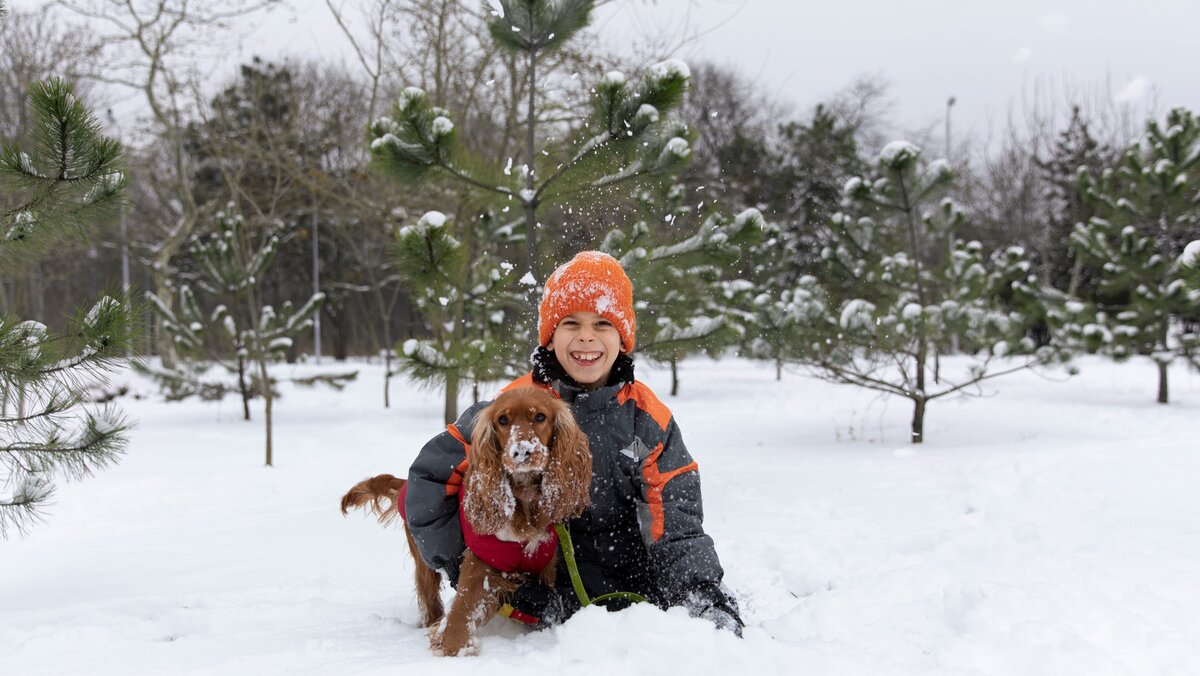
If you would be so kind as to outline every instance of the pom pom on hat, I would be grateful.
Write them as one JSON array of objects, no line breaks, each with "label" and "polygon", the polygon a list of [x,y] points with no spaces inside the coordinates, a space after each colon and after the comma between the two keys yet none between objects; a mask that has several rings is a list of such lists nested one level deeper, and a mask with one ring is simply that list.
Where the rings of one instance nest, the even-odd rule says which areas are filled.
[{"label": "pom pom on hat", "polygon": [[545,284],[539,311],[539,344],[545,346],[549,344],[560,321],[566,316],[576,312],[592,312],[609,320],[617,330],[621,340],[623,352],[632,352],[635,343],[636,325],[631,282],[618,261],[610,255],[596,251],[583,251],[556,269]]}]

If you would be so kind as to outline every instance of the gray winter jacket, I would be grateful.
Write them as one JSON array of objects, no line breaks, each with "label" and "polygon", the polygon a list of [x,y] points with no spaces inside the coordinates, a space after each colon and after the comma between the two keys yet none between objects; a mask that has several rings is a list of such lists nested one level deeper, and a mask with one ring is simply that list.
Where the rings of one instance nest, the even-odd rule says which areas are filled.
[{"label": "gray winter jacket", "polygon": [[[568,523],[581,576],[588,593],[593,597],[615,591],[638,592],[660,605],[688,604],[697,590],[717,590],[724,574],[710,537],[704,533],[699,471],[687,450],[672,415],[645,384],[632,379],[631,367],[629,380],[588,392],[557,379],[547,384],[529,373],[504,389],[527,386],[546,387],[570,404],[577,421],[589,438],[593,460],[590,509]],[[466,466],[463,440],[470,440],[476,415],[489,402],[482,402],[468,409],[453,425],[426,444],[411,467],[405,505],[410,528],[425,562],[457,579],[459,561],[464,550],[455,491],[446,489],[458,483]],[[570,580],[560,557],[556,589],[564,599],[573,596]]]}]

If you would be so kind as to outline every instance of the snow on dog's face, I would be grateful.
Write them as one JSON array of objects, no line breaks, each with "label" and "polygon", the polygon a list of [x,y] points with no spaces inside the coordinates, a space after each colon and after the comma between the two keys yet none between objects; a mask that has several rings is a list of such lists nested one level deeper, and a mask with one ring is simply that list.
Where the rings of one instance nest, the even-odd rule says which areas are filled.
[{"label": "snow on dog's face", "polygon": [[588,503],[591,474],[591,457],[586,435],[578,427],[569,407],[546,390],[524,386],[502,393],[476,418],[470,448],[468,485],[463,504],[473,528],[482,533],[497,533],[518,513],[536,513],[547,524],[581,513]]},{"label": "snow on dog's face", "polygon": [[501,395],[488,409],[489,421],[497,436],[497,445],[501,456],[500,460],[506,474],[513,476],[529,474],[539,474],[545,470],[549,459],[549,448],[553,440],[555,413],[560,402],[547,393],[536,390],[526,391],[515,390]]}]

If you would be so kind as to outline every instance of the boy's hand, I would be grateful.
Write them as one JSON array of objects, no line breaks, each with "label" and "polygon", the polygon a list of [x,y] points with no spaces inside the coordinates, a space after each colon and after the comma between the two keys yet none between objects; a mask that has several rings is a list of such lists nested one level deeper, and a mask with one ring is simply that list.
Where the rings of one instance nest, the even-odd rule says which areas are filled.
[{"label": "boy's hand", "polygon": [[688,591],[684,605],[688,608],[691,615],[709,620],[720,629],[731,631],[741,639],[744,624],[739,615],[736,603],[722,588],[718,583],[704,583]]}]

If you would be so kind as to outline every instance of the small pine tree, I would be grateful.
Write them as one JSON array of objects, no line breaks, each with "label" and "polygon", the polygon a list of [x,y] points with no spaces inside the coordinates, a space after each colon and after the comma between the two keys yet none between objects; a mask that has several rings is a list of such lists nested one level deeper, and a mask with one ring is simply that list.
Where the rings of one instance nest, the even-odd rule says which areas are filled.
[{"label": "small pine tree", "polygon": [[[312,319],[324,300],[324,294],[314,294],[298,309],[288,300],[279,312],[262,300],[261,282],[275,257],[279,238],[268,230],[260,244],[254,244],[241,215],[218,213],[217,230],[210,238],[194,241],[193,250],[202,275],[198,282],[200,289],[222,302],[207,317],[201,310],[190,287],[181,287],[181,307],[178,316],[152,292],[147,292],[147,297],[177,347],[191,358],[210,358],[228,371],[237,373],[245,419],[249,420],[248,399],[257,394],[264,398],[265,445],[265,465],[273,466],[273,420],[274,382],[269,373],[269,363],[283,356],[292,345],[293,337],[311,327]],[[202,393],[205,388],[214,389],[197,378],[198,369],[175,369],[151,371],[167,389],[191,388]]]},{"label": "small pine tree", "polygon": [[[825,268],[821,280],[810,274],[776,297],[761,296],[755,300],[758,309],[775,330],[786,330],[791,337],[791,350],[782,358],[808,366],[819,377],[907,398],[913,402],[912,443],[924,441],[924,419],[928,402],[958,393],[973,394],[980,382],[1056,358],[1051,348],[1038,349],[1032,340],[1023,336],[1027,318],[1000,305],[998,298],[1015,290],[1035,301],[1038,297],[1022,250],[1008,249],[987,260],[979,243],[954,238],[966,216],[950,199],[939,200],[955,179],[947,162],[941,160],[926,164],[920,161],[920,150],[907,142],[894,142],[881,151],[876,179],[853,178],[845,185],[846,211],[837,214],[820,233]],[[941,361],[957,340],[970,362],[963,373],[945,374]],[[997,364],[997,357],[1019,357]],[[759,349],[780,349],[780,342]]]},{"label": "small pine tree", "polygon": [[772,222],[769,234],[749,255],[755,263],[751,274],[756,286],[756,295],[745,304],[753,315],[754,331],[748,335],[744,354],[775,362],[777,379],[781,378],[785,356],[794,350],[794,337],[788,327],[789,322],[773,306],[770,299],[777,299],[790,292],[802,277],[821,274],[819,233],[841,207],[842,187],[849,178],[863,174],[866,167],[858,155],[857,126],[823,105],[817,105],[809,122],[793,121],[778,126],[779,143],[769,155],[768,168],[761,172],[762,200]]},{"label": "small pine tree", "polygon": [[[440,291],[468,292],[483,282],[489,299],[520,292],[527,299],[520,307],[524,320],[510,316],[502,325],[490,324],[487,317],[470,327],[443,330],[436,325],[443,311],[425,303],[432,342],[408,342],[407,358],[402,365],[413,378],[444,387],[446,420],[456,419],[459,378],[479,370],[463,341],[485,340],[481,355],[511,354],[535,332],[536,296],[541,281],[538,210],[551,206],[566,206],[585,200],[594,201],[642,180],[675,174],[688,154],[687,129],[669,114],[680,105],[690,72],[682,62],[670,61],[653,66],[639,79],[630,83],[622,73],[610,72],[595,87],[590,114],[568,143],[546,143],[539,127],[539,90],[543,85],[538,66],[543,56],[561,48],[589,23],[593,0],[499,0],[487,26],[496,45],[522,58],[529,100],[520,120],[511,121],[525,130],[524,162],[518,167],[502,166],[471,154],[459,138],[451,112],[435,106],[423,89],[406,88],[390,115],[374,121],[370,127],[372,165],[382,173],[412,185],[453,184],[497,200],[495,206],[478,210],[484,217],[449,219],[441,233],[426,227],[426,234],[462,243],[462,250],[443,258],[428,252],[423,259],[451,264],[448,269],[407,273],[411,285],[423,279],[437,282],[434,298],[451,298]],[[502,244],[525,241],[525,274],[490,280],[491,273],[511,264],[512,252]],[[515,223],[499,224],[494,218],[515,202],[523,216]],[[506,281],[510,289],[491,289],[492,281]],[[552,170],[543,171],[537,163],[545,155]],[[429,293],[417,288],[415,296],[430,298]],[[469,316],[471,304],[456,306]],[[458,262],[465,255],[469,265]]]},{"label": "small pine tree", "polygon": [[[398,366],[419,382],[444,384],[445,410],[448,414],[456,406],[459,382],[483,382],[514,374],[505,367],[520,360],[512,350],[525,343],[514,339],[511,325],[519,323],[524,297],[513,280],[514,265],[503,262],[495,244],[504,236],[495,232],[473,252],[450,233],[451,222],[443,213],[434,211],[424,214],[416,225],[404,227],[398,232],[395,253],[396,267],[410,293],[415,306],[425,319],[430,333],[427,337],[407,339],[402,345]],[[477,224],[480,229],[502,227],[493,218],[485,217]]]},{"label": "small pine tree", "polygon": [[1039,273],[1044,283],[1069,294],[1091,298],[1095,291],[1098,281],[1092,271],[1084,268],[1082,259],[1071,245],[1071,234],[1077,224],[1088,222],[1095,213],[1095,203],[1086,199],[1079,180],[1080,171],[1098,173],[1113,160],[1114,152],[1094,138],[1079,108],[1075,106],[1067,128],[1060,133],[1049,158],[1036,160],[1044,183],[1047,210],[1042,240],[1038,243]]},{"label": "small pine tree", "polygon": [[[40,323],[0,314],[0,488],[0,538],[12,531],[24,532],[41,517],[41,510],[53,492],[55,475],[77,480],[114,463],[126,444],[127,421],[116,407],[85,405],[88,385],[103,381],[105,373],[124,357],[132,343],[131,312],[126,303],[104,296],[94,307],[71,320],[66,331],[57,335]],[[29,95],[34,118],[29,148],[7,147],[0,156],[0,266],[9,271],[33,260],[64,239],[81,236],[91,224],[112,213],[125,182],[120,170],[122,148],[116,141],[100,136],[98,123],[65,81],[56,79],[32,85]]]},{"label": "small pine tree", "polygon": [[737,275],[744,251],[760,240],[765,227],[762,215],[755,209],[747,209],[733,219],[718,213],[709,214],[695,227],[692,235],[674,242],[668,241],[664,225],[676,232],[692,217],[692,209],[684,203],[684,189],[680,183],[659,191],[644,190],[639,197],[643,212],[650,218],[638,220],[629,230],[615,229],[608,233],[599,249],[619,259],[637,290],[638,327],[637,352],[650,360],[670,364],[672,375],[671,396],[677,395],[679,390],[678,363],[687,356],[703,352],[715,356],[723,348],[740,341],[745,335],[744,321],[739,308],[740,290],[751,285]]},{"label": "small pine tree", "polygon": [[1171,110],[1164,126],[1151,119],[1142,140],[1126,151],[1117,167],[1105,170],[1101,175],[1081,174],[1083,190],[1098,212],[1086,225],[1077,225],[1071,241],[1087,264],[1094,267],[1101,279],[1095,302],[1095,320],[1089,334],[1097,339],[1092,346],[1119,361],[1138,355],[1149,357],[1156,363],[1158,374],[1157,402],[1165,404],[1169,401],[1168,365],[1178,357],[1193,354],[1200,343],[1200,335],[1182,330],[1181,318],[1200,316],[1200,300],[1186,291],[1180,257],[1186,243],[1200,232],[1200,120],[1185,109]]},{"label": "small pine tree", "polygon": [[1194,240],[1186,246],[1183,254],[1180,260],[1182,271],[1182,275],[1190,291],[1194,295],[1200,295],[1200,240]]},{"label": "small pine tree", "polygon": [[780,126],[780,147],[773,152],[772,169],[763,179],[767,187],[765,205],[781,229],[769,245],[772,265],[767,267],[763,281],[769,288],[782,288],[794,284],[801,276],[818,270],[816,233],[840,209],[841,189],[847,179],[862,174],[866,168],[858,153],[857,129],[824,106],[818,104],[809,122],[789,122]]}]

